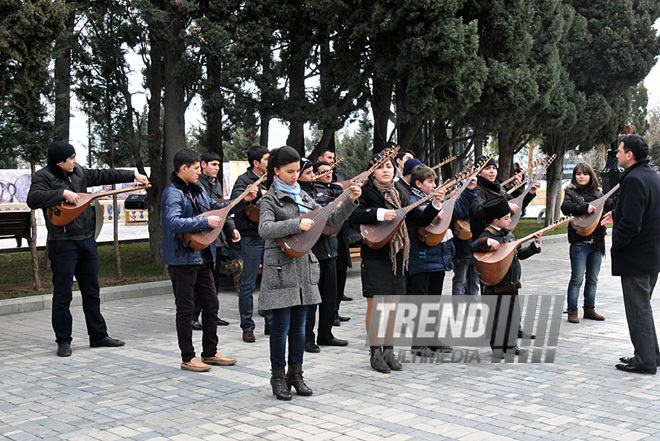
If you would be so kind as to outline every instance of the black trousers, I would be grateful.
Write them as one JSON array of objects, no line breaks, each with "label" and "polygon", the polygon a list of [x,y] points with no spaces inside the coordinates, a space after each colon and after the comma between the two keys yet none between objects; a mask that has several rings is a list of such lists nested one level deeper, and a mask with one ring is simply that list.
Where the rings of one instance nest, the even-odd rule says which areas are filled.
[{"label": "black trousers", "polygon": [[334,319],[337,320],[339,319],[339,309],[345,292],[345,288],[347,276],[347,268],[342,269],[337,269],[337,284],[336,305]]},{"label": "black trousers", "polygon": [[[215,288],[216,296],[218,292],[220,281],[220,273],[221,259],[220,261],[222,247],[216,247],[216,262],[212,271]],[[191,321],[199,321],[199,317],[202,307],[197,294],[195,292],[194,299],[194,306]]]},{"label": "black trousers", "polygon": [[192,341],[192,330],[191,321],[194,305],[194,296],[197,295],[200,301],[202,309],[202,347],[202,357],[211,357],[216,354],[218,341],[217,330],[218,299],[212,272],[213,264],[169,266],[168,270],[172,283],[176,307],[176,326],[178,341],[183,362],[187,362],[196,356]]},{"label": "black trousers", "polygon": [[420,273],[408,276],[407,287],[407,295],[441,295],[445,276],[445,271],[435,271],[433,272]]},{"label": "black trousers", "polygon": [[70,304],[72,300],[72,288],[74,275],[78,283],[82,298],[82,305],[90,342],[101,340],[108,335],[106,323],[100,311],[100,290],[98,276],[100,262],[95,239],[91,237],[83,240],[52,240],[48,242],[49,257],[51,261],[53,289],[52,308],[52,324],[58,344],[72,341],[72,325],[73,321],[70,309]]},{"label": "black trousers", "polygon": [[322,301],[320,305],[308,305],[307,312],[305,342],[314,342],[315,338],[314,331],[316,311],[319,310],[318,342],[326,342],[333,339],[332,328],[335,315],[337,291],[337,281],[336,258],[319,260],[320,268],[320,277],[318,285]]},{"label": "black trousers", "polygon": [[488,289],[490,287],[484,286],[483,295],[497,296],[496,297],[494,314],[492,316],[490,345],[493,350],[499,349],[503,350],[512,349],[517,346],[517,338],[520,325],[521,315],[520,306],[517,300],[518,290],[502,294],[498,294],[494,293]]}]

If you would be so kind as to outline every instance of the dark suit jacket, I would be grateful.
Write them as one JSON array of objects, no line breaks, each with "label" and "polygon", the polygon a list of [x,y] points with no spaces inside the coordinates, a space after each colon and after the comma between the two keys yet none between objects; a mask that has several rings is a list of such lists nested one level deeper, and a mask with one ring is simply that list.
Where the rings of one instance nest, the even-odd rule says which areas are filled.
[{"label": "dark suit jacket", "polygon": [[613,214],[614,225],[611,251],[612,263],[612,274],[616,276],[629,276],[649,274],[657,274],[660,270],[660,174],[651,168],[647,158],[636,162],[621,175],[619,192],[616,208]]}]

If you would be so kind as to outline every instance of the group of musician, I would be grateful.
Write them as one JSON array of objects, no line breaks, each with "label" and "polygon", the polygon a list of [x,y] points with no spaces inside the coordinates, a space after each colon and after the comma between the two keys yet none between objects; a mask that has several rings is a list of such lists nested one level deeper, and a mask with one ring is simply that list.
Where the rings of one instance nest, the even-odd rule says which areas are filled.
[{"label": "group of musician", "polygon": [[[266,321],[266,333],[270,335],[271,388],[278,400],[290,400],[292,387],[299,396],[313,395],[303,378],[303,353],[320,351],[319,346],[344,346],[349,343],[332,334],[350,263],[349,248],[361,228],[361,279],[363,296],[367,299],[366,326],[369,331],[375,297],[408,295],[440,295],[446,271],[454,271],[452,294],[517,296],[522,276],[519,260],[541,252],[541,232],[534,233],[530,246],[517,246],[503,279],[488,284],[478,280],[473,254],[493,252],[516,239],[511,231],[540,186],[535,178],[525,188],[522,173],[516,174],[509,189],[498,181],[498,163],[490,156],[479,156],[471,167],[449,183],[438,186],[436,171],[390,144],[370,158],[367,171],[344,183],[333,180],[334,156],[312,163],[287,146],[272,150],[259,145],[248,149],[249,169],[236,180],[229,202],[220,203],[197,183],[204,163],[198,153],[185,149],[174,154],[174,171],[162,195],[163,261],[167,264],[176,303],[176,327],[183,369],[197,372],[208,371],[212,365],[229,366],[237,359],[218,353],[218,314],[216,245],[193,247],[189,235],[220,228],[232,214],[231,240],[240,241],[243,268],[240,282],[239,308],[243,342],[254,343],[253,297],[261,264],[262,276],[258,308]],[[53,323],[59,356],[71,356],[71,290],[74,275],[79,283],[91,346],[119,346],[125,343],[108,336],[99,305],[98,256],[93,235],[93,218],[89,208],[71,224],[60,228],[47,221],[50,259],[53,263]],[[148,179],[139,173],[111,170],[87,170],[76,163],[74,148],[65,142],[55,142],[49,147],[47,167],[37,172],[27,199],[31,208],[45,208],[72,202],[90,186],[136,180],[147,185]],[[589,236],[569,226],[571,276],[567,292],[569,322],[578,324],[577,301],[586,274],[583,318],[601,321],[605,318],[595,311],[595,295],[608,222],[628,235],[630,219],[616,212],[613,220],[608,214]],[[645,316],[643,330],[629,328],[636,355],[622,358],[621,371],[656,373],[647,353],[640,350],[640,333],[645,333],[644,347],[660,359],[649,302],[660,264],[659,236],[650,248],[644,299],[633,306]],[[576,165],[561,208],[565,215],[587,215],[595,211],[603,198],[592,166],[582,163]],[[403,369],[393,349],[394,322],[388,321],[383,338],[368,331],[371,367],[382,374]],[[625,137],[620,160],[625,168],[648,167],[648,147],[627,149]],[[202,312],[202,345],[201,360],[194,355],[191,320],[197,300]],[[521,328],[500,342],[490,341],[495,355],[518,354],[517,339],[523,336]],[[624,287],[624,299],[630,324],[632,298],[637,298],[637,273]],[[413,342],[411,350],[419,356],[432,356],[436,351],[451,352],[449,345],[425,346]],[[660,189],[660,179],[649,178],[644,191],[647,203]],[[495,313],[512,330],[512,310]],[[308,248],[292,247],[292,238],[301,243],[312,238]],[[615,197],[603,202],[606,213],[615,206]],[[655,216],[654,207],[637,206],[646,215]],[[648,220],[639,215],[631,221],[645,225]],[[314,334],[318,310],[318,331]],[[652,329],[652,342],[647,338]]]}]

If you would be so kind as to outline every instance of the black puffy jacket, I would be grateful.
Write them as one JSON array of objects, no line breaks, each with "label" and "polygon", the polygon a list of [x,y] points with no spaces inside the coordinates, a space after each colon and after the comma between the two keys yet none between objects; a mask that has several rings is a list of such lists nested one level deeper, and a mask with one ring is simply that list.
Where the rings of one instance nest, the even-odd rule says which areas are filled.
[{"label": "black puffy jacket", "polygon": [[95,228],[95,217],[94,210],[90,205],[79,216],[66,226],[55,226],[48,220],[46,208],[64,202],[63,191],[68,190],[78,193],[87,193],[89,187],[127,182],[133,182],[135,174],[130,170],[102,169],[87,169],[75,163],[74,170],[70,173],[65,173],[58,165],[49,165],[35,173],[27,198],[27,205],[32,209],[44,208],[44,216],[49,235],[47,240],[81,240],[93,236]]}]

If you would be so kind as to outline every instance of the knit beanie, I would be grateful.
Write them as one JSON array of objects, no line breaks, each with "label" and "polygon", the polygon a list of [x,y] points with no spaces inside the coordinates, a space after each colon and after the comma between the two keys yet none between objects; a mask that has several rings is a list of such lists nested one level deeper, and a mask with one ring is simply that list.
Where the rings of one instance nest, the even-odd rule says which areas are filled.
[{"label": "knit beanie", "polygon": [[70,157],[75,154],[75,150],[73,146],[67,142],[63,141],[56,141],[51,143],[48,150],[48,164],[54,165],[64,161]]}]

